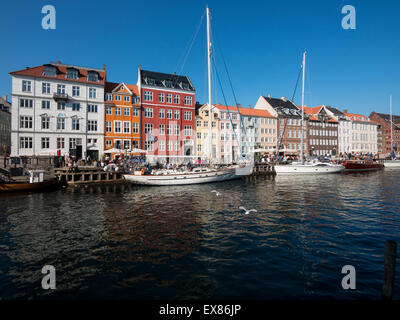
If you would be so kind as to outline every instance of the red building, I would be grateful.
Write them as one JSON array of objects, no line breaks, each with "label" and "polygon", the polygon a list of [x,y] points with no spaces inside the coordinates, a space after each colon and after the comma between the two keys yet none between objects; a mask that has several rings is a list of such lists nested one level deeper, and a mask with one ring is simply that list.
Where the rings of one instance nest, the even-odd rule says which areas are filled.
[{"label": "red building", "polygon": [[154,162],[158,161],[163,162],[181,162],[184,156],[194,156],[195,144],[195,90],[190,80],[187,76],[181,76],[174,74],[168,74],[143,70],[139,66],[138,87],[140,92],[142,105],[141,119],[142,137],[142,148],[148,151],[147,156],[150,161]]}]

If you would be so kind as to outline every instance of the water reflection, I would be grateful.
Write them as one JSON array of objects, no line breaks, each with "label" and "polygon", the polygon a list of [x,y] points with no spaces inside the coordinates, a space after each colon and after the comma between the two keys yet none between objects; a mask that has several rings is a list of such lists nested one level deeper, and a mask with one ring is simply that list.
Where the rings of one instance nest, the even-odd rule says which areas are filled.
[{"label": "water reflection", "polygon": [[[383,267],[383,249],[386,238],[398,239],[399,223],[398,210],[400,193],[397,182],[400,177],[400,171],[384,171],[365,175],[343,174],[339,175],[290,177],[279,176],[247,182],[243,180],[214,184],[168,187],[140,187],[128,185],[103,185],[69,188],[54,192],[2,197],[3,211],[0,215],[0,280],[1,296],[5,298],[131,298],[162,299],[211,298],[228,299],[337,298],[341,299],[362,298],[379,299]],[[359,282],[357,291],[347,293],[340,289],[341,267],[347,263],[356,266]],[[44,264],[53,264],[57,270],[57,291],[48,293],[40,288],[41,269]],[[239,206],[258,209],[256,214],[244,215]],[[211,190],[218,190],[222,194],[219,198]]]}]

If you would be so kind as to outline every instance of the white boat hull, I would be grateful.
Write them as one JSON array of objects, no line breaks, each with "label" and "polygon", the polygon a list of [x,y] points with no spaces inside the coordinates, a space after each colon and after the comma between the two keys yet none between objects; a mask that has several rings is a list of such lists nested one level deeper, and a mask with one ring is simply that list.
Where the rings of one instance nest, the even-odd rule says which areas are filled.
[{"label": "white boat hull", "polygon": [[384,161],[384,166],[390,168],[400,168],[400,160],[387,160],[389,161]]},{"label": "white boat hull", "polygon": [[135,184],[146,185],[157,185],[161,186],[170,185],[182,185],[197,184],[218,182],[231,180],[240,178],[240,175],[235,174],[235,168],[230,170],[212,171],[196,173],[171,174],[159,175],[143,175],[125,174],[124,177],[127,181]]},{"label": "white boat hull", "polygon": [[297,164],[295,165],[277,165],[274,167],[276,174],[315,174],[313,175],[320,174],[324,174],[339,173],[343,171],[344,167],[340,165],[315,166],[309,165],[305,165]]}]

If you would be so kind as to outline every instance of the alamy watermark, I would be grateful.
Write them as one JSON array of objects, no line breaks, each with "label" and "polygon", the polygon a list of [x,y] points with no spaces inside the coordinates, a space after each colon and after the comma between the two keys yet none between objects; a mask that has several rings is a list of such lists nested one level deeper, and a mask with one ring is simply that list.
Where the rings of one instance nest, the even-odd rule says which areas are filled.
[{"label": "alamy watermark", "polygon": [[356,288],[356,271],[354,266],[350,265],[345,265],[344,267],[343,265],[341,272],[342,274],[346,274],[342,279],[341,285],[344,290],[348,290],[350,289],[355,290]]},{"label": "alamy watermark", "polygon": [[42,274],[46,274],[45,275],[42,279],[41,285],[44,290],[52,289],[56,289],[56,270],[54,266],[50,265],[44,265],[41,271]]},{"label": "alamy watermark", "polygon": [[56,10],[54,6],[52,5],[46,5],[42,7],[41,13],[46,15],[42,18],[41,25],[44,30],[53,29],[53,30],[56,29]]},{"label": "alamy watermark", "polygon": [[350,5],[345,5],[344,7],[343,5],[341,12],[342,14],[346,14],[342,19],[341,24],[343,29],[347,30],[350,29],[356,29],[356,10],[354,6]]}]

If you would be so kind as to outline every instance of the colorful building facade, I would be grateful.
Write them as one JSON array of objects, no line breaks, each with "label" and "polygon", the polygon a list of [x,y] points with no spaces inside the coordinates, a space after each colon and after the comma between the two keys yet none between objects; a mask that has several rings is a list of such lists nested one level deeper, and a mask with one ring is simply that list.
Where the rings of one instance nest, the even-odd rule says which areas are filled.
[{"label": "colorful building facade", "polygon": [[138,77],[138,86],[141,96],[141,101],[142,111],[141,118],[142,128],[141,132],[142,138],[142,148],[146,150],[149,161],[154,162],[181,162],[183,158],[187,160],[195,158],[195,91],[194,87],[187,76],[181,76],[174,74],[169,74],[142,70],[139,66]]},{"label": "colorful building facade", "polygon": [[140,98],[138,87],[135,85],[126,84],[122,82],[120,83],[106,82],[105,89],[105,138],[105,151],[112,149],[120,149],[123,153],[133,149],[139,149],[141,145],[141,130],[140,121],[141,117]]}]

